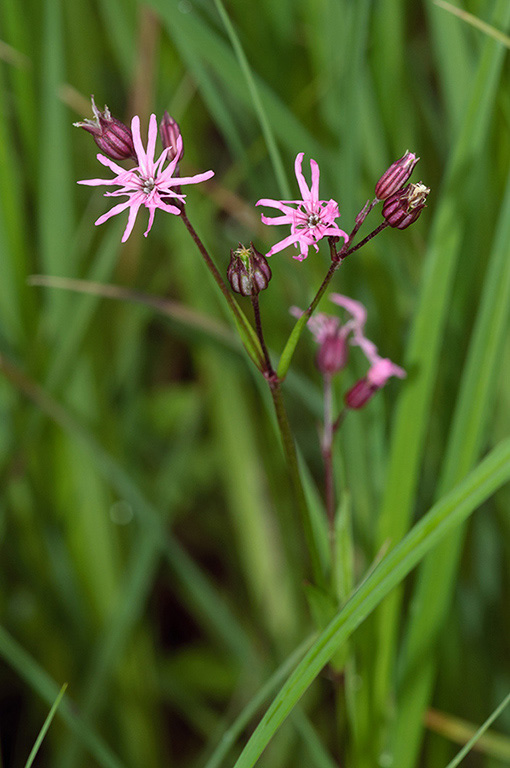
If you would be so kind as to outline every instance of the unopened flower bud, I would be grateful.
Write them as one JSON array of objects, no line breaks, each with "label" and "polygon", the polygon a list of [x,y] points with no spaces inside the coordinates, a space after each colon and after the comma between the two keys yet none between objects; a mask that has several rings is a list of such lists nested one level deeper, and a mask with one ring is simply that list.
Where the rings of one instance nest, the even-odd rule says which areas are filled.
[{"label": "unopened flower bud", "polygon": [[405,229],[417,219],[426,205],[426,200],[430,190],[421,182],[414,184],[409,184],[402,190],[398,191],[385,200],[382,211],[383,216],[391,227]]},{"label": "unopened flower bud", "polygon": [[178,141],[181,135],[179,126],[175,120],[165,111],[159,127],[160,135],[163,147],[164,148],[169,148],[169,152],[167,154],[167,158],[170,162],[177,156],[178,163],[182,158],[184,153],[182,143]]},{"label": "unopened flower bud", "polygon": [[337,330],[335,333],[329,334],[319,343],[319,347],[316,356],[316,365],[320,372],[331,376],[341,371],[346,366],[348,359],[348,350],[345,335]]},{"label": "unopened flower bud", "polygon": [[238,293],[244,296],[256,296],[259,292],[267,287],[272,275],[267,259],[254,247],[252,242],[248,248],[239,243],[239,248],[235,250],[231,250],[231,258],[227,272],[227,277],[233,290]]},{"label": "unopened flower bud", "polygon": [[118,119],[112,116],[107,106],[105,104],[104,112],[100,112],[95,104],[93,95],[91,98],[94,116],[93,120],[87,119],[73,124],[74,126],[83,128],[91,134],[100,150],[109,158],[115,160],[126,160],[132,158],[136,159],[136,153],[134,147],[132,134],[130,129]]},{"label": "unopened flower bud", "polygon": [[398,160],[394,162],[380,178],[375,187],[375,191],[376,197],[380,200],[385,200],[401,189],[410,177],[413,170],[419,159],[414,153],[408,151]]},{"label": "unopened flower bud", "polygon": [[354,384],[352,388],[344,395],[344,401],[347,408],[354,409],[361,409],[372,397],[379,388],[368,381],[367,377],[364,377]]}]

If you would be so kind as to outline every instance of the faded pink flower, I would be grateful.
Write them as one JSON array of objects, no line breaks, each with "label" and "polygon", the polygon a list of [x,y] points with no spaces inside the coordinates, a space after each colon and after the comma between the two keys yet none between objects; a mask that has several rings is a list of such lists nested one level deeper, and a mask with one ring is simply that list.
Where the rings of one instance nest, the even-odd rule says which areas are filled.
[{"label": "faded pink flower", "polygon": [[367,378],[370,384],[378,389],[385,385],[388,379],[392,376],[406,378],[406,372],[387,358],[382,358],[378,353],[376,345],[364,336],[364,327],[367,315],[365,307],[359,302],[337,293],[332,293],[329,297],[334,303],[345,308],[352,315],[352,320],[348,321],[352,330],[351,344],[361,347],[371,366],[367,374]]},{"label": "faded pink flower", "polygon": [[[316,357],[316,363],[319,370],[324,374],[334,375],[340,371],[348,364],[348,350],[347,341],[349,334],[356,332],[359,327],[361,330],[366,319],[366,310],[362,304],[352,299],[334,293],[329,298],[337,297],[343,300],[341,304],[349,313],[352,317],[342,324],[339,318],[325,313],[317,313],[307,320],[307,325],[319,346]],[[290,311],[295,317],[299,317],[304,313],[298,307],[292,307]]]},{"label": "faded pink flower", "polygon": [[[378,353],[376,345],[364,336],[364,328],[368,314],[363,304],[349,297],[333,292],[329,297],[333,302],[347,311],[350,317],[343,323],[336,317],[323,313],[317,313],[306,322],[319,346],[316,360],[319,371],[332,375],[343,369],[348,362],[347,340],[351,345],[360,347],[370,363],[370,367],[366,375],[352,387],[346,395],[346,405],[351,408],[360,408],[380,389],[385,385],[391,376],[406,377],[406,372],[387,358],[382,358]],[[295,317],[300,317],[303,313],[298,307],[292,307],[290,311]]]},{"label": "faded pink flower", "polygon": [[346,243],[349,236],[334,223],[335,219],[339,217],[338,204],[332,199],[328,201],[319,200],[319,180],[320,172],[316,160],[310,160],[312,184],[310,189],[305,180],[301,169],[304,153],[298,153],[295,162],[295,173],[303,200],[280,201],[271,199],[261,199],[255,204],[267,206],[280,210],[284,215],[274,218],[269,218],[262,214],[261,218],[262,222],[268,225],[291,224],[291,235],[274,245],[265,256],[270,256],[292,244],[301,251],[293,257],[301,261],[307,257],[309,247],[313,246],[318,251],[317,242],[325,237],[333,236],[342,237]]},{"label": "faded pink flower", "polygon": [[215,174],[212,170],[189,177],[173,176],[179,159],[182,153],[182,137],[178,134],[174,157],[163,170],[163,166],[169,152],[168,147],[163,150],[157,161],[153,161],[158,130],[156,116],[152,113],[149,123],[147,150],[143,148],[140,132],[140,120],[138,116],[133,117],[131,127],[134,145],[139,166],[126,170],[101,154],[96,155],[99,162],[111,169],[117,175],[111,180],[98,179],[82,180],[77,183],[93,186],[106,185],[121,187],[104,195],[114,197],[127,195],[128,199],[120,203],[98,218],[95,224],[100,225],[113,216],[129,208],[128,222],[122,237],[122,243],[127,240],[132,231],[139,208],[143,205],[149,209],[149,223],[144,235],[147,236],[152,226],[156,208],[178,216],[181,212],[180,208],[168,202],[169,197],[183,204],[186,196],[177,192],[172,188],[192,183],[198,183],[210,178]]},{"label": "faded pink flower", "polygon": [[330,295],[330,299],[338,305],[347,309],[353,317],[352,324],[352,334],[350,343],[361,348],[370,363],[370,367],[366,375],[355,384],[345,395],[345,404],[352,409],[358,409],[364,406],[372,397],[375,393],[385,385],[390,377],[395,376],[401,378],[406,378],[406,371],[387,358],[382,358],[378,353],[376,345],[364,336],[364,327],[366,320],[366,311],[363,305],[347,297],[336,293]]}]

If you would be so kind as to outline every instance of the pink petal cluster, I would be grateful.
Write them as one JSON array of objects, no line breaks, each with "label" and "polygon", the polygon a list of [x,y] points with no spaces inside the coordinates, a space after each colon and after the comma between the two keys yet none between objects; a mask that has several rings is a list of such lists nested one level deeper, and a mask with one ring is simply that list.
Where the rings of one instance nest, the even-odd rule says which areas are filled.
[{"label": "pink petal cluster", "polygon": [[[364,305],[357,301],[341,294],[334,293],[329,296],[330,300],[347,311],[350,317],[343,323],[336,317],[322,313],[318,313],[310,318],[307,323],[319,346],[317,364],[322,373],[332,375],[343,369],[347,362],[346,344],[349,338],[350,344],[361,348],[370,364],[367,374],[349,390],[346,396],[346,405],[351,408],[360,408],[380,389],[385,385],[392,375],[403,379],[407,372],[387,358],[382,358],[378,353],[377,346],[365,336],[364,331],[367,315]],[[304,313],[298,308],[293,306],[290,312],[298,318]]]},{"label": "pink petal cluster", "polygon": [[384,386],[391,376],[406,378],[406,371],[387,358],[383,358],[378,354],[378,350],[375,344],[365,337],[364,331],[367,315],[365,307],[359,302],[337,293],[333,293],[329,297],[333,302],[347,310],[353,318],[346,323],[352,331],[350,343],[361,348],[370,363],[370,367],[366,375],[367,384],[377,390]]},{"label": "pink petal cluster", "polygon": [[317,242],[325,237],[333,236],[342,237],[346,243],[349,236],[334,223],[339,214],[338,204],[332,199],[328,201],[319,200],[319,166],[315,160],[310,160],[312,184],[309,189],[302,172],[302,164],[304,153],[298,153],[295,162],[295,173],[303,200],[280,201],[271,199],[261,199],[255,204],[276,208],[285,215],[274,218],[269,218],[262,214],[261,219],[263,223],[270,225],[291,224],[291,234],[273,246],[265,256],[269,256],[282,250],[290,245],[294,245],[300,252],[293,257],[301,261],[307,257],[310,245],[318,251]]},{"label": "pink petal cluster", "polygon": [[[129,208],[128,221],[122,239],[122,243],[127,240],[132,231],[138,211],[142,205],[149,209],[149,223],[144,235],[147,236],[152,227],[156,208],[175,215],[181,214],[181,209],[169,202],[169,198],[183,204],[186,196],[177,192],[172,188],[204,181],[215,175],[212,170],[189,177],[174,176],[179,159],[182,155],[182,136],[178,134],[175,148],[166,147],[156,162],[154,158],[156,142],[158,132],[156,115],[152,114],[149,123],[147,150],[143,147],[140,131],[140,120],[138,116],[132,118],[131,129],[138,165],[134,168],[125,170],[110,159],[101,154],[96,155],[99,162],[111,169],[117,175],[111,180],[100,179],[82,180],[77,183],[92,186],[116,186],[121,188],[112,192],[106,192],[104,196],[127,196],[127,200],[120,203],[98,218],[95,224],[100,225],[113,216]],[[169,153],[172,158],[166,168],[163,167]]]}]

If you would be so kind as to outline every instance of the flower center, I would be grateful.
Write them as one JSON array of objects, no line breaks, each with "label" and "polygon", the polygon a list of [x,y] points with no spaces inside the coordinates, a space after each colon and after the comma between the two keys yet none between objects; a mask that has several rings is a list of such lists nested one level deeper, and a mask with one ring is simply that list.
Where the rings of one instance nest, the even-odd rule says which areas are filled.
[{"label": "flower center", "polygon": [[142,179],[142,191],[147,195],[149,195],[154,189],[156,185],[155,180],[152,176],[147,178]]},{"label": "flower center", "polygon": [[321,220],[319,214],[315,213],[309,215],[307,223],[310,228],[316,227],[320,222]]}]

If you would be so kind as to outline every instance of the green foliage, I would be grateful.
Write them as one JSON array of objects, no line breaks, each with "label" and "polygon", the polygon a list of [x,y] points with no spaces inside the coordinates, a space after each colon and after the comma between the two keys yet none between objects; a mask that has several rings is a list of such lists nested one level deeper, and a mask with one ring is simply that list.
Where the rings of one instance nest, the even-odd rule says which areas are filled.
[{"label": "green foliage", "polygon": [[[510,147],[507,48],[510,17],[509,0],[464,0],[467,19],[448,13],[446,1],[263,0],[250,4],[197,0],[2,0],[0,10],[0,617],[0,766],[24,765],[34,744],[35,763],[65,768],[255,766],[276,766],[442,768],[493,711],[500,715],[495,732],[485,732],[470,765],[494,768],[509,762],[510,718],[499,704],[510,689],[508,604],[509,478]],[[224,277],[232,246],[252,240],[262,252],[280,238],[280,229],[262,226],[254,204],[260,197],[296,197],[293,158],[302,151],[321,166],[321,194],[338,200],[347,232],[384,169],[408,148],[422,157],[416,173],[433,190],[419,222],[404,232],[387,229],[338,268],[329,286],[368,305],[368,337],[409,372],[406,382],[393,381],[361,411],[348,413],[333,448],[340,504],[328,538],[318,424],[323,396],[310,335],[289,315],[289,306],[307,307],[330,266],[327,243],[300,264],[286,251],[271,258],[273,280],[259,297],[267,344],[284,380],[283,396],[297,444],[303,491],[299,513],[293,501],[268,387],[256,367],[263,359],[248,299],[227,305],[180,220],[159,211],[148,239],[141,221],[126,244],[120,245],[121,223],[113,220],[96,229],[92,224],[109,204],[98,190],[76,186],[76,180],[101,175],[91,138],[71,123],[90,115],[89,94],[123,120],[167,109],[180,124],[185,144],[182,173],[214,168],[213,182],[188,190],[187,213]],[[365,372],[353,348],[349,369],[338,379],[335,401]],[[366,224],[378,225],[377,208]]]}]

